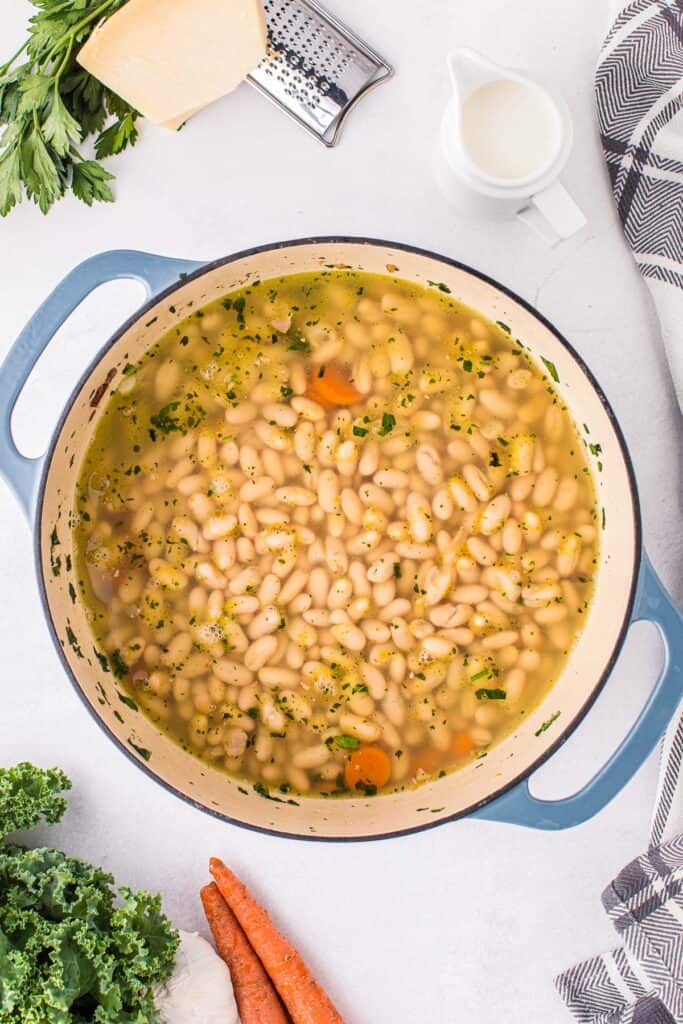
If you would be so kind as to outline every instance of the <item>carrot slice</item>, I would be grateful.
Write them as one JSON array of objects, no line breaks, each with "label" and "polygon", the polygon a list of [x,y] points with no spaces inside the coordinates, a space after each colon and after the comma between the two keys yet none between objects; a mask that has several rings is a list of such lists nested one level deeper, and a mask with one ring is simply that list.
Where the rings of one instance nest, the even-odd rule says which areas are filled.
[{"label": "carrot slice", "polygon": [[471,752],[474,746],[473,740],[471,734],[467,731],[459,731],[454,734],[451,743],[451,753],[456,757],[460,758],[465,756]]},{"label": "carrot slice", "polygon": [[218,953],[228,966],[233,983],[238,1008],[242,1024],[288,1024],[288,1019],[277,994],[261,962],[250,945],[239,923],[223,898],[215,883],[209,883],[201,889],[200,894],[206,917],[210,927]]},{"label": "carrot slice", "polygon": [[391,771],[391,765],[389,757],[382,748],[371,746],[363,746],[350,755],[345,766],[345,781],[350,790],[354,790],[369,786],[379,789],[385,785],[389,779]]},{"label": "carrot slice", "polygon": [[236,917],[254,951],[260,959],[291,1017],[292,1024],[343,1024],[343,1019],[298,952],[276,928],[263,906],[258,903],[237,876],[219,859],[213,857],[210,861],[210,870],[223,897]]},{"label": "carrot slice", "polygon": [[329,406],[344,406],[353,405],[361,399],[362,395],[341,371],[332,364],[313,371],[309,377],[305,396],[321,404]]}]

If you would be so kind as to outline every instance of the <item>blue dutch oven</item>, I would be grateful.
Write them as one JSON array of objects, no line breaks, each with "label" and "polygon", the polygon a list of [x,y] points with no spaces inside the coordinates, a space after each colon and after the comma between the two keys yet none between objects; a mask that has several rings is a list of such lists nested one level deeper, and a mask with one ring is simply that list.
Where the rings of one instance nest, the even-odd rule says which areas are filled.
[{"label": "blue dutch oven", "polygon": [[[315,238],[280,243],[248,250],[205,264],[128,251],[107,252],[87,260],[69,274],[40,307],[13,346],[0,370],[0,470],[13,490],[34,532],[36,570],[48,627],[73,686],[106,735],[151,778],[194,805],[218,817],[251,828],[295,837],[354,840],[396,836],[468,816],[547,829],[563,829],[591,818],[616,795],[652,751],[683,696],[683,632],[681,616],[658,579],[642,547],[638,496],[631,462],[619,425],[602,391],[581,359],[555,328],[524,301],[479,272],[443,256],[392,242],[351,238]],[[164,332],[199,307],[250,281],[320,269],[325,263],[385,274],[389,263],[401,278],[420,283],[444,281],[455,299],[509,325],[514,336],[522,339],[535,360],[550,359],[558,370],[558,390],[576,422],[589,424],[592,438],[599,443],[601,467],[594,466],[603,524],[595,597],[584,628],[557,683],[517,730],[480,760],[455,773],[408,791],[369,798],[275,800],[208,766],[175,744],[149,720],[121,699],[116,680],[98,657],[84,607],[78,598],[69,521],[80,463],[99,420],[107,393],[116,388],[124,364],[135,361]],[[140,310],[117,330],[90,363],[64,408],[45,455],[35,460],[22,457],[13,442],[10,422],[14,404],[40,354],[75,307],[98,285],[117,278],[133,278],[146,285],[147,299]],[[554,753],[589,711],[609,675],[631,623],[644,619],[655,622],[664,643],[663,665],[644,708],[621,743],[590,782],[567,800],[538,800],[530,794],[528,781],[534,770]]]}]

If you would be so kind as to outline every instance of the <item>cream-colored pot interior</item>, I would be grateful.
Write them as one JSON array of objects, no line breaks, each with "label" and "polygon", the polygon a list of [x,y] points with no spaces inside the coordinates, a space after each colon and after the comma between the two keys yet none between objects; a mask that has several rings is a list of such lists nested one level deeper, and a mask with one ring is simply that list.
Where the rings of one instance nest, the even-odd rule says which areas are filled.
[{"label": "cream-colored pot interior", "polygon": [[[610,411],[581,364],[550,327],[522,303],[476,273],[436,257],[384,243],[355,241],[308,241],[251,252],[207,267],[153,301],[102,352],[73,398],[57,433],[46,466],[39,517],[39,559],[48,615],[76,687],[110,736],[151,775],[181,796],[208,811],[249,826],[300,836],[336,838],[364,838],[408,831],[465,813],[488,801],[529,772],[567,732],[590,703],[612,661],[630,608],[637,541],[635,501],[629,470]],[[386,275],[388,270],[417,283],[444,282],[455,299],[509,325],[513,336],[522,340],[539,364],[543,356],[556,366],[560,382],[557,387],[577,424],[589,425],[591,442],[600,445],[601,472],[591,456],[605,522],[595,599],[582,634],[559,681],[540,706],[511,737],[464,770],[406,792],[371,798],[273,800],[260,795],[249,785],[212,769],[175,745],[149,721],[122,699],[115,678],[99,663],[84,610],[76,595],[69,523],[73,493],[82,458],[106,401],[92,404],[99,388],[114,386],[125,363],[134,361],[164,332],[191,311],[250,281],[339,264]],[[542,724],[560,711],[552,726],[536,735]]]}]

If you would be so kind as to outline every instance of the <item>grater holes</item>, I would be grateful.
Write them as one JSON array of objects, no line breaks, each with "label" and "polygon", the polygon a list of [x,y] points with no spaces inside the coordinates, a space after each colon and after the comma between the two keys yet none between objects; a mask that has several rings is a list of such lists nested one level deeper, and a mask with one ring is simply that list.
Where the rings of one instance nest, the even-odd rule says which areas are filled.
[{"label": "grater holes", "polygon": [[268,54],[250,77],[266,94],[317,136],[332,145],[337,133],[330,134],[332,128],[340,123],[351,103],[363,92],[382,68],[390,71],[382,61],[360,41],[346,34],[343,27],[337,25],[332,17],[307,0],[264,0],[268,40]]}]

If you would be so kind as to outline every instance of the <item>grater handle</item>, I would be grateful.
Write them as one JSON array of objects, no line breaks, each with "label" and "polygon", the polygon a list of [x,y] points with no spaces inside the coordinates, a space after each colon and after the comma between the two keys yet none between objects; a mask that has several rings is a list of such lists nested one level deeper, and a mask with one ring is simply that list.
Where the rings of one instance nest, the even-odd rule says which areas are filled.
[{"label": "grater handle", "polygon": [[326,147],[331,148],[335,146],[340,136],[341,132],[342,126],[349,112],[356,106],[360,99],[377,86],[387,79],[393,76],[394,72],[393,67],[383,62],[381,66],[376,74],[343,110],[333,126],[333,130],[331,135],[327,132],[322,137],[322,141]]}]

